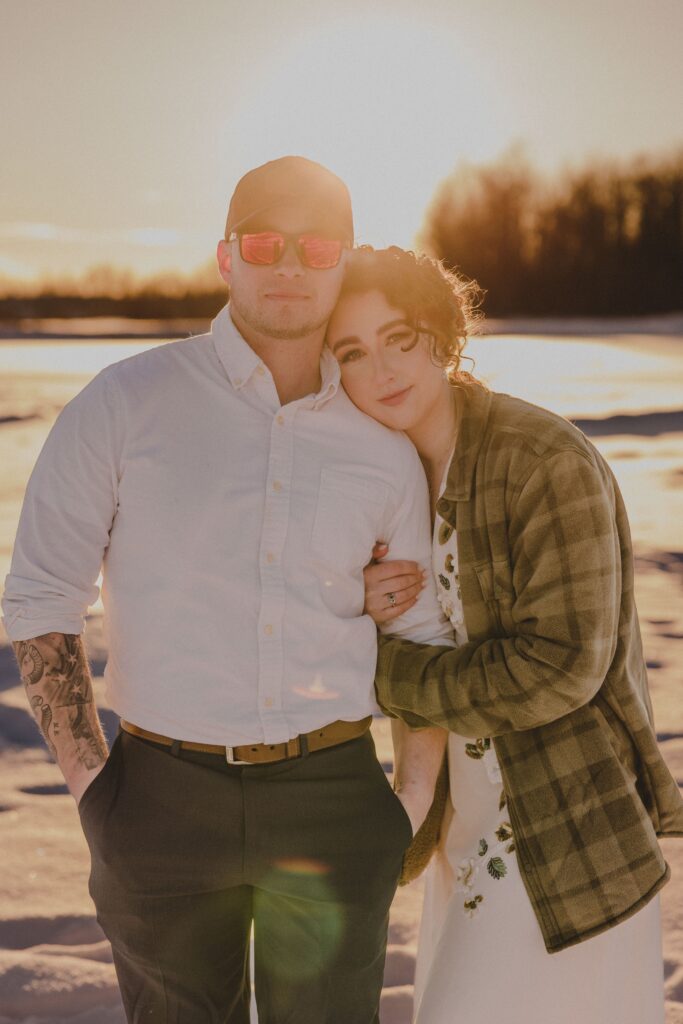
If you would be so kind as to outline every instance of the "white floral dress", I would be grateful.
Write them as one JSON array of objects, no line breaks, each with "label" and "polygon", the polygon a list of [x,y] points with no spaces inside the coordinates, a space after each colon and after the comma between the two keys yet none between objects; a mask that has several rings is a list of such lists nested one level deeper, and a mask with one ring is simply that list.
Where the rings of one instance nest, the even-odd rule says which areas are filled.
[{"label": "white floral dress", "polygon": [[[415,983],[415,1024],[468,1024],[479,1021],[519,1024],[660,1024],[664,1021],[661,942],[658,896],[631,918],[604,933],[561,952],[548,955],[517,864],[514,837],[506,810],[505,797],[493,743],[488,737],[465,738],[451,732],[448,739],[450,799],[446,809],[440,846],[427,869]],[[468,641],[459,586],[457,540],[454,530],[437,515],[434,528],[433,563],[440,603],[453,625],[457,646]]]}]

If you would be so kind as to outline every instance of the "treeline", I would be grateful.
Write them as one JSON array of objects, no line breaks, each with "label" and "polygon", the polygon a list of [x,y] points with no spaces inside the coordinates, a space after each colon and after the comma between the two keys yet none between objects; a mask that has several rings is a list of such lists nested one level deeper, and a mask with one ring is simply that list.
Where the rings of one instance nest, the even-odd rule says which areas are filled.
[{"label": "treeline", "polygon": [[13,292],[8,287],[0,298],[0,320],[13,321],[36,318],[113,317],[143,319],[212,318],[226,301],[227,289],[220,279],[214,261],[210,261],[187,276],[178,272],[161,273],[147,278],[138,278],[130,271],[105,265],[93,267],[79,278],[67,278],[26,286]]},{"label": "treeline", "polygon": [[214,291],[184,291],[174,295],[167,295],[150,290],[119,298],[106,295],[84,296],[44,292],[39,295],[0,298],[0,320],[11,321],[26,319],[92,317],[117,317],[141,319],[213,318],[226,300],[227,290]]},{"label": "treeline", "polygon": [[490,166],[461,166],[440,185],[426,216],[420,246],[477,281],[485,293],[483,308],[488,315],[642,315],[683,310],[683,155],[656,162],[635,161],[628,165],[595,165],[564,174],[552,182],[544,181],[518,152],[511,152]]}]

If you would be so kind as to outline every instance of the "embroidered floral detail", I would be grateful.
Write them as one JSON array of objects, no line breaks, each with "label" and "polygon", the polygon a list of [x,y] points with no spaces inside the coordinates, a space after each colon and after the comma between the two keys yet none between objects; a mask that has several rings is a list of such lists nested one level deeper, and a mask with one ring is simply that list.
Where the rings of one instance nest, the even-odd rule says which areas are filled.
[{"label": "embroidered floral detail", "polygon": [[507,867],[501,857],[495,856],[490,859],[487,864],[487,871],[491,877],[498,880],[504,877],[507,873]]},{"label": "embroidered floral detail", "polygon": [[[502,786],[502,778],[493,741],[488,737],[480,737],[467,742],[463,741],[466,756],[481,763],[481,768],[473,769],[477,774],[482,773],[495,788],[486,800],[495,800],[495,793],[500,792],[498,826],[485,828],[485,834],[466,849],[471,855],[460,861],[455,871],[454,890],[463,894],[463,913],[470,918],[477,916],[484,901],[483,893],[490,877],[496,884],[510,874],[512,863],[506,857],[514,853],[515,845],[510,822],[503,819],[503,809],[506,804],[506,796]],[[437,514],[432,555],[432,569],[436,582],[437,595],[443,612],[450,621],[459,644],[466,642],[467,636],[462,599],[455,530]]]},{"label": "embroidered floral detail", "polygon": [[[464,913],[471,918],[478,910],[484,898],[479,894],[473,894],[478,873],[485,863],[487,874],[497,882],[509,875],[510,867],[504,856],[514,853],[515,847],[512,827],[509,821],[503,819],[489,837],[480,837],[476,848],[479,859],[468,858],[461,861],[456,874],[456,891],[463,891],[469,898],[463,902]],[[503,790],[501,794],[501,805],[505,803]]]},{"label": "embroidered floral detail", "polygon": [[467,893],[471,892],[476,878],[479,872],[479,867],[473,858],[467,858],[460,862],[458,867],[455,880],[456,886],[456,891],[461,891]]},{"label": "embroidered floral detail", "polygon": [[439,527],[438,536],[438,542],[442,545],[446,543],[450,538],[453,532],[453,527],[444,520]]},{"label": "embroidered floral detail", "polygon": [[466,743],[465,747],[465,751],[468,756],[474,759],[479,759],[483,758],[487,750],[489,750],[491,745],[491,740],[488,738],[479,738],[473,743]]},{"label": "embroidered floral detail", "polygon": [[458,646],[467,641],[467,633],[457,570],[458,566],[458,556],[456,544],[456,530],[437,515],[432,552],[432,568],[435,578],[438,599],[445,615],[450,621],[453,627],[455,640]]},{"label": "embroidered floral detail", "polygon": [[437,596],[445,616],[450,619],[454,610],[453,605],[448,596],[441,591],[437,591]]},{"label": "embroidered floral detail", "polygon": [[463,907],[468,917],[473,918],[479,906],[483,902],[484,896],[478,894],[473,897],[473,899],[464,901]]}]

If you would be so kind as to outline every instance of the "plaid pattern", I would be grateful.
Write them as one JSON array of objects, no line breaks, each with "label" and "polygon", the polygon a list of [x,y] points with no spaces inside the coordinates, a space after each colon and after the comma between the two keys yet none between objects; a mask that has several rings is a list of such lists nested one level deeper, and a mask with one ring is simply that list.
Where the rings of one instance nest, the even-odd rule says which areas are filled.
[{"label": "plaid pattern", "polygon": [[[454,650],[381,636],[376,686],[382,709],[416,727],[437,724],[466,737],[492,736],[500,765],[521,872],[549,952],[560,950],[605,929],[635,912],[667,881],[669,874],[656,835],[683,835],[683,799],[657,748],[634,597],[631,543],[624,503],[608,465],[582,433],[566,420],[519,400],[474,386],[459,391],[459,438],[438,512],[457,529],[461,589],[469,642]],[[405,878],[414,877],[432,853],[444,807],[445,789],[440,785],[430,814],[405,857]]]}]

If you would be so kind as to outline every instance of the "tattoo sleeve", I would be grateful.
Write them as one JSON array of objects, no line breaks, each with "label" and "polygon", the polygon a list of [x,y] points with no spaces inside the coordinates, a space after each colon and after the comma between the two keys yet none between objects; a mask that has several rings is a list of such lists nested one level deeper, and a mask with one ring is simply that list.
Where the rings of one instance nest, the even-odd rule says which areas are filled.
[{"label": "tattoo sleeve", "polygon": [[67,778],[85,769],[96,769],[107,757],[107,746],[96,711],[91,676],[81,636],[50,633],[30,640],[15,642],[13,646],[32,711],[49,749]]}]

